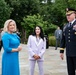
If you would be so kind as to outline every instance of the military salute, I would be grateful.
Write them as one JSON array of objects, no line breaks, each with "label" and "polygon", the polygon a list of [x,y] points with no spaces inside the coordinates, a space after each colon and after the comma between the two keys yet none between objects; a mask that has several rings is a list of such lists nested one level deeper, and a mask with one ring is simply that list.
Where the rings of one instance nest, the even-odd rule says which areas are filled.
[{"label": "military salute", "polygon": [[67,8],[66,11],[66,17],[68,22],[63,29],[63,33],[61,42],[60,55],[61,59],[65,58],[64,57],[64,53],[63,55],[65,46],[66,48],[66,53],[67,65],[68,75],[75,75],[76,61],[76,10],[75,9]]}]

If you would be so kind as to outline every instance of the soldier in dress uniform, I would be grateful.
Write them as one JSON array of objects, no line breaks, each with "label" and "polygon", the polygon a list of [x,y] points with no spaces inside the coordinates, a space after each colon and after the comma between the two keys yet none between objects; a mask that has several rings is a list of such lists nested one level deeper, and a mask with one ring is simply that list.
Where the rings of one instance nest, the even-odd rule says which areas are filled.
[{"label": "soldier in dress uniform", "polygon": [[68,75],[75,75],[76,63],[76,10],[71,8],[67,8],[66,11],[66,16],[68,23],[64,26],[63,31],[63,33],[61,43],[60,52],[60,56],[63,61],[64,58],[64,49],[66,46],[66,57],[67,65]]}]

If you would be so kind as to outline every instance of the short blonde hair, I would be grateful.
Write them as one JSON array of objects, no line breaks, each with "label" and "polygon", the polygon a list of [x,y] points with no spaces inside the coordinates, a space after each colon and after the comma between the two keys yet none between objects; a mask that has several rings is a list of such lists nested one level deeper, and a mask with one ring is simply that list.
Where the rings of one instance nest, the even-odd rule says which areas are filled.
[{"label": "short blonde hair", "polygon": [[15,26],[14,32],[15,31],[17,30],[16,22],[14,20],[10,19],[8,20],[4,23],[4,27],[3,30],[4,32],[8,32],[8,26],[10,22],[13,22]]}]

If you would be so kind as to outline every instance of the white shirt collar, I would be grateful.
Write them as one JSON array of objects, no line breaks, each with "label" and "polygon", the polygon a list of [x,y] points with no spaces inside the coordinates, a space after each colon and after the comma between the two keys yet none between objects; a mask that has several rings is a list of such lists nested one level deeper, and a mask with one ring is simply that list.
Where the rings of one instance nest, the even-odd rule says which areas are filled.
[{"label": "white shirt collar", "polygon": [[71,22],[71,26],[73,24],[76,19],[75,19]]}]

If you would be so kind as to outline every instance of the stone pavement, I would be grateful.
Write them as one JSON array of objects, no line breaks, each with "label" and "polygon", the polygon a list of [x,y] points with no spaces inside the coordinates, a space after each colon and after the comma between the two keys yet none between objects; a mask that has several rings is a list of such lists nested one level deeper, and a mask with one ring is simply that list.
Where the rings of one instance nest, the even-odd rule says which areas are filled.
[{"label": "stone pavement", "polygon": [[[52,47],[49,47],[49,49],[46,49],[46,51],[44,55],[44,60],[45,58],[44,63],[44,75],[67,75],[66,62],[65,60],[67,59],[65,57],[64,60],[61,60],[59,54],[59,49],[57,50],[53,50],[56,48]],[[28,54],[28,50],[26,45],[22,44],[21,44],[23,48],[19,55],[20,61],[20,71],[21,75],[29,75],[29,65]],[[1,64],[3,49],[0,53],[0,75],[1,75]],[[35,74],[33,75],[39,75],[38,72],[38,66],[36,63],[35,70]]]}]

